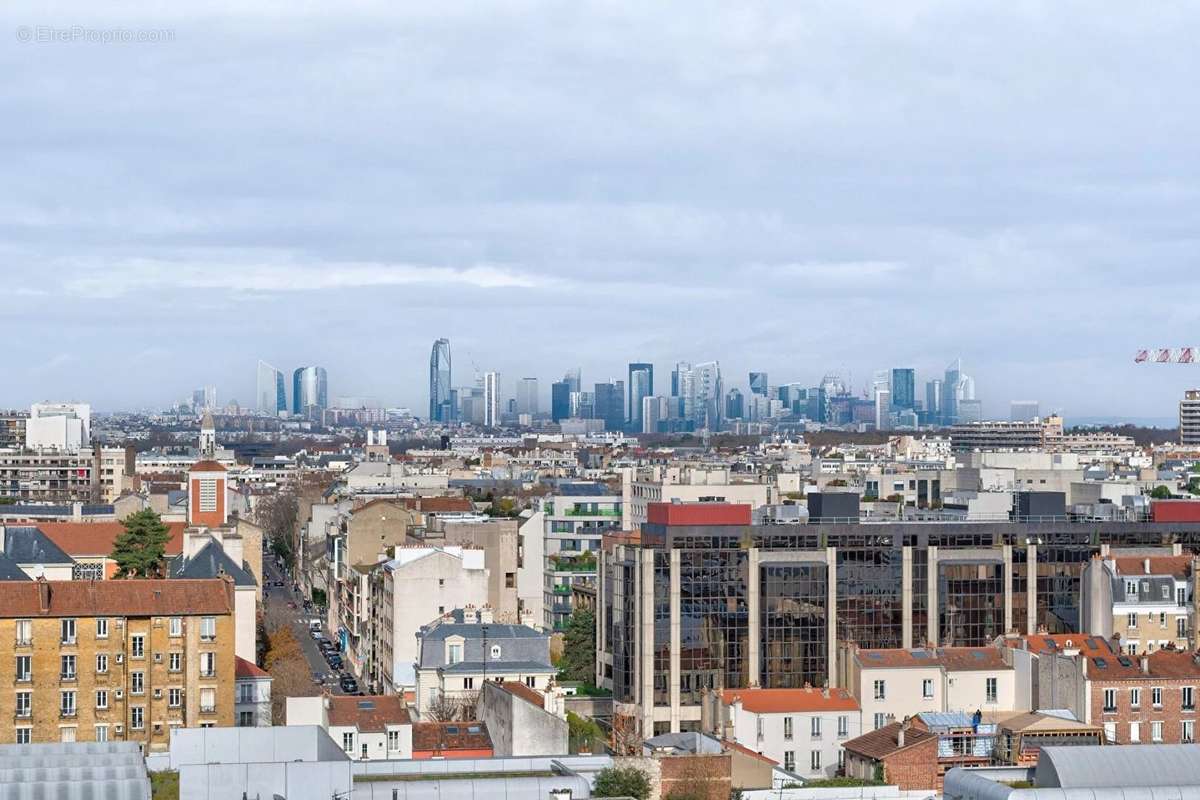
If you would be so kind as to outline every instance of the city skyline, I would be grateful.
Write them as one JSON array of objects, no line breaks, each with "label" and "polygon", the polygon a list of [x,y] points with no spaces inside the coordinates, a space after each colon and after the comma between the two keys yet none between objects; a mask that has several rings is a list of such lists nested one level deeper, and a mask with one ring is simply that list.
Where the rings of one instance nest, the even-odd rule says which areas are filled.
[{"label": "city skyline", "polygon": [[[596,379],[625,379],[627,362],[653,362],[662,380],[676,359],[716,358],[741,387],[749,369],[808,383],[833,370],[865,386],[874,370],[902,365],[931,376],[958,354],[971,365],[989,417],[1005,415],[1008,399],[1031,398],[1080,416],[1169,417],[1180,394],[1200,383],[1189,367],[1137,368],[1131,358],[1138,346],[1186,346],[1197,323],[1192,184],[1200,111],[1182,102],[1200,57],[1189,36],[1196,13],[1178,6],[1131,19],[1118,36],[1107,19],[1064,4],[1035,3],[1019,15],[1006,3],[888,6],[850,2],[828,7],[707,8],[700,24],[662,8],[581,4],[565,29],[486,2],[467,15],[443,8],[312,9],[282,29],[260,25],[252,10],[230,25],[180,9],[145,10],[137,24],[176,31],[171,42],[106,47],[100,71],[94,46],[8,43],[0,110],[15,121],[3,159],[11,201],[0,210],[6,294],[0,333],[26,342],[9,355],[0,405],[86,395],[98,408],[159,407],[206,384],[250,407],[255,389],[241,359],[327,366],[333,394],[369,394],[424,410],[429,340],[442,335],[456,341],[457,366],[539,378],[544,391],[568,363]],[[41,12],[37,24],[71,26],[95,10],[69,3]],[[211,74],[213,63],[239,76],[237,92]],[[349,92],[328,92],[328,76],[346,76]],[[116,359],[138,366],[112,381]],[[278,57],[265,69],[259,56],[268,45]],[[31,22],[9,7],[12,26]]]}]

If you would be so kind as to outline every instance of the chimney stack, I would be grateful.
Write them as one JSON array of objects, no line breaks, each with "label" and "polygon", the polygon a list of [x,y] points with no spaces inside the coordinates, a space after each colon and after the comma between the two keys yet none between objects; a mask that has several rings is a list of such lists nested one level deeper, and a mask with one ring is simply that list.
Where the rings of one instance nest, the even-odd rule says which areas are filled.
[{"label": "chimney stack", "polygon": [[48,581],[43,577],[39,577],[37,581],[39,597],[39,609],[42,614],[48,613],[50,604],[50,587]]},{"label": "chimney stack", "polygon": [[1150,558],[1146,557],[1143,561],[1144,570],[1147,575],[1151,574],[1151,567]]},{"label": "chimney stack", "polygon": [[1150,664],[1148,655],[1143,655],[1140,659],[1141,672],[1145,675],[1150,675]]}]

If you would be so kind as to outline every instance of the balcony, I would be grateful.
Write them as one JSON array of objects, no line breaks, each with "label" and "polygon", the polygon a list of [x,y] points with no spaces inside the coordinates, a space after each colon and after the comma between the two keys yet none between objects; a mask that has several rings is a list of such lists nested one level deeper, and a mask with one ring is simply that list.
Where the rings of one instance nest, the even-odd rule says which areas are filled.
[{"label": "balcony", "polygon": [[572,587],[569,585],[557,584],[552,587],[552,593],[556,595],[565,596],[570,596],[572,592]]},{"label": "balcony", "polygon": [[591,510],[576,508],[567,508],[562,512],[562,516],[573,517],[597,517],[620,518],[623,514],[619,509],[601,509]]},{"label": "balcony", "polygon": [[200,706],[200,713],[209,714],[216,713],[216,709],[215,704],[211,706]]}]

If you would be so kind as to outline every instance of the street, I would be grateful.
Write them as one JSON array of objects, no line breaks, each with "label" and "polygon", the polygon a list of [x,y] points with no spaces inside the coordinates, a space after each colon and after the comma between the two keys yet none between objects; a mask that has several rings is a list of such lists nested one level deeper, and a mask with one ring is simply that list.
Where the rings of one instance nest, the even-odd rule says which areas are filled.
[{"label": "street", "polygon": [[[290,628],[302,651],[307,662],[309,674],[318,673],[323,677],[323,688],[332,694],[344,694],[338,683],[341,673],[330,668],[311,634],[307,620],[317,615],[304,611],[301,597],[293,591],[291,582],[277,565],[272,554],[264,553],[263,560],[264,582],[264,610],[268,632],[284,625]],[[328,638],[333,638],[323,627],[322,632]],[[288,602],[294,603],[297,608],[288,608]],[[276,581],[282,581],[284,586],[274,586]]]}]

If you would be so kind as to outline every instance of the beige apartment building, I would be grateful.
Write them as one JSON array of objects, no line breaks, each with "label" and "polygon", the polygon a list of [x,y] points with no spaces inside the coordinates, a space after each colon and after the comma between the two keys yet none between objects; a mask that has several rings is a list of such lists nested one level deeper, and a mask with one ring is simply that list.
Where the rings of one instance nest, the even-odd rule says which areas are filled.
[{"label": "beige apartment building", "polygon": [[0,682],[13,688],[0,696],[0,719],[12,721],[0,727],[0,744],[87,741],[137,741],[146,752],[167,750],[173,727],[225,727],[234,725],[235,657],[234,589],[231,580],[172,580],[98,581],[0,581],[0,642],[9,642],[11,656],[0,660]]},{"label": "beige apartment building", "polygon": [[1083,629],[1089,634],[1118,642],[1122,652],[1128,655],[1142,655],[1164,649],[1191,650],[1195,639],[1196,601],[1197,559],[1190,555],[1163,555],[1131,554],[1093,558],[1084,570],[1081,583],[1081,616]]}]

